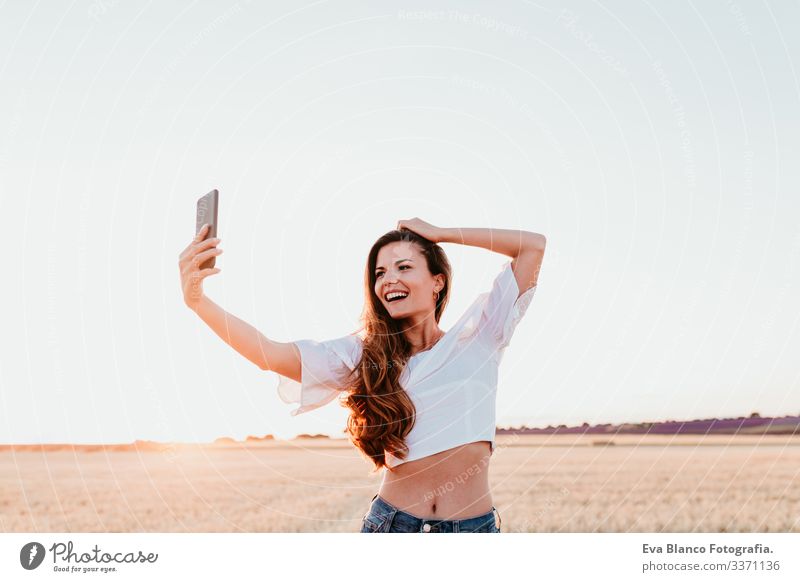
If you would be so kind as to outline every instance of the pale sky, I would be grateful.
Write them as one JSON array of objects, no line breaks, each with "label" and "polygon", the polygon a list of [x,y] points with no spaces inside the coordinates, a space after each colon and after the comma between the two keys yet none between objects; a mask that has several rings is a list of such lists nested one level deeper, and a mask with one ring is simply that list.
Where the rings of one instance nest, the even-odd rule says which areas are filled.
[{"label": "pale sky", "polygon": [[[206,280],[206,294],[275,341],[337,338],[355,330],[363,302],[362,275],[369,246],[401,219],[419,217],[438,226],[522,229],[543,233],[549,240],[537,292],[502,361],[498,394],[498,426],[592,423],[800,413],[798,302],[800,295],[800,115],[800,40],[791,28],[800,15],[797,3],[587,2],[503,3],[452,2],[380,3],[372,2],[144,3],[94,0],[79,2],[6,2],[0,11],[0,179],[6,248],[2,293],[0,372],[0,442],[129,442],[136,439],[195,442],[269,434],[285,438],[306,432],[342,436],[347,411],[336,403],[294,418],[276,393],[278,375],[260,370],[221,341],[182,301],[176,259],[193,235],[195,200],[213,188],[220,189],[221,274]],[[446,331],[478,294],[487,291],[507,257],[478,248],[443,243],[454,268],[453,296],[441,324]]]}]

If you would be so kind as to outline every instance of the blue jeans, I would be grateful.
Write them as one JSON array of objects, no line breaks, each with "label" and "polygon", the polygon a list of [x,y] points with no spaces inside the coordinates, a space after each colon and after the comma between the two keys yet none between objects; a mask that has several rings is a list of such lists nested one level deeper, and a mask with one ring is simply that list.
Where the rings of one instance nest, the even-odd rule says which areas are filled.
[{"label": "blue jeans", "polygon": [[[403,511],[389,503],[377,494],[373,497],[369,510],[362,520],[362,526],[360,533],[491,533],[500,533],[500,518],[499,511],[493,506],[491,511],[479,516],[465,519],[446,520],[430,519],[423,519]],[[497,521],[494,519],[497,512]]]}]

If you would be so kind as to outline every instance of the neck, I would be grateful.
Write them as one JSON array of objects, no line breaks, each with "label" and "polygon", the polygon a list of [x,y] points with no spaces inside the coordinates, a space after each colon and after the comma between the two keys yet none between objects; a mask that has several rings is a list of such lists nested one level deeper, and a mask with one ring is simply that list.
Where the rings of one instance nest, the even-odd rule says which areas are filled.
[{"label": "neck", "polygon": [[414,353],[428,349],[434,345],[444,334],[432,316],[432,315],[421,322],[415,322],[411,321],[405,328],[403,332],[406,338],[412,346],[412,350]]}]

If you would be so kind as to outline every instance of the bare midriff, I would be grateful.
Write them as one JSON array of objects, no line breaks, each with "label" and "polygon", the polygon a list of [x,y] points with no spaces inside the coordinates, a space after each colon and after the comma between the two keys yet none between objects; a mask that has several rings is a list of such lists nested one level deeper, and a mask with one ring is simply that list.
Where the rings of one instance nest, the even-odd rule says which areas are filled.
[{"label": "bare midriff", "polygon": [[489,488],[488,477],[489,461],[491,454],[489,441],[477,441],[446,450],[424,458],[399,464],[391,471],[386,469],[378,495],[387,502],[416,517],[426,519],[465,519],[479,516],[491,512],[493,504]]}]

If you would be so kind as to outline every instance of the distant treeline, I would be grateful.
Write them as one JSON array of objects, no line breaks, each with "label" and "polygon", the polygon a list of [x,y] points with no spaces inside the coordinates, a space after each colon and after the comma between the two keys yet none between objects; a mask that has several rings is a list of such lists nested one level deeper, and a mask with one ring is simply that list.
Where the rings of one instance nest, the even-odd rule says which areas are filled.
[{"label": "distant treeline", "polygon": [[[699,435],[732,434],[755,435],[765,434],[774,435],[800,435],[800,416],[762,417],[755,411],[749,417],[704,419],[685,421],[673,421],[590,425],[586,422],[579,426],[568,426],[564,424],[542,428],[533,428],[525,426],[495,429],[497,435],[524,434],[538,435],[545,434],[599,434],[609,436],[624,434],[646,434],[669,435],[686,434]],[[112,451],[150,451],[173,452],[179,447],[208,446],[199,444],[163,443],[152,441],[137,440],[129,444],[79,444],[59,443],[37,444],[1,444],[0,450],[35,451],[79,451],[89,452]],[[210,446],[221,446],[238,445],[242,443],[229,437],[219,437]],[[275,436],[268,434],[261,437],[248,436],[244,442],[251,443],[274,440]],[[299,434],[294,439],[330,439],[326,434]]]},{"label": "distant treeline", "polygon": [[590,425],[585,422],[579,426],[568,426],[564,424],[542,428],[531,428],[524,426],[517,428],[497,428],[496,434],[601,434],[605,435],[624,434],[660,434],[664,435],[687,434],[745,434],[749,435],[768,434],[784,435],[791,434],[800,434],[800,416],[762,417],[755,411],[749,417],[727,418],[720,419],[716,418],[685,421],[671,421]]}]

